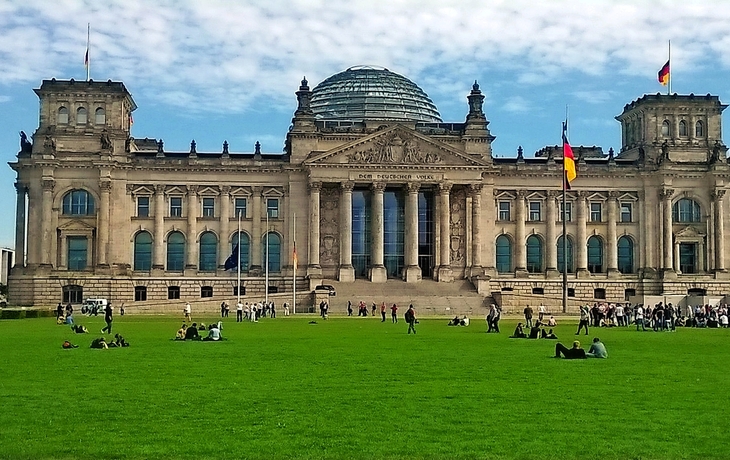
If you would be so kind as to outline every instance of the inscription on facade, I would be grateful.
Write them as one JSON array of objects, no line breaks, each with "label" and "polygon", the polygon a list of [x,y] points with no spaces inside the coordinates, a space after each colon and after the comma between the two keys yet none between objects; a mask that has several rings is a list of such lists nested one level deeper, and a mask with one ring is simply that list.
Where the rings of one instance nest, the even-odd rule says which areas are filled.
[{"label": "inscription on facade", "polygon": [[353,181],[390,181],[395,182],[414,181],[429,182],[444,181],[444,174],[424,173],[393,173],[371,172],[350,172],[349,179]]}]

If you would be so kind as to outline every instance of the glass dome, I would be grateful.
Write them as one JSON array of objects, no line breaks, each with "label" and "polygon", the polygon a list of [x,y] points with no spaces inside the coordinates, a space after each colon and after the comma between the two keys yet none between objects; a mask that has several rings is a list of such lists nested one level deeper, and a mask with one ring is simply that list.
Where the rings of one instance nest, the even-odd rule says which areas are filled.
[{"label": "glass dome", "polygon": [[316,118],[324,120],[340,120],[357,121],[368,120],[434,122],[438,123],[442,121],[437,108],[425,92],[410,80],[385,68],[378,68],[367,66],[358,66],[349,68],[326,79],[316,86],[312,91],[311,106]]}]

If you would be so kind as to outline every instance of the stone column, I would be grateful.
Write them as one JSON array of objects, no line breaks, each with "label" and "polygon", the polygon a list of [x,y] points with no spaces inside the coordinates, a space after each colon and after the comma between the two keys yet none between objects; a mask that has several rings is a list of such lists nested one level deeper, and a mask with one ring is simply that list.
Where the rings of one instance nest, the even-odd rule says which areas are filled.
[{"label": "stone column", "polygon": [[41,265],[51,266],[52,241],[56,238],[51,229],[52,221],[53,191],[55,184],[55,180],[51,178],[44,178],[42,181],[42,209],[43,211],[41,221],[41,245],[40,261]]},{"label": "stone column", "polygon": [[225,262],[230,255],[232,248],[229,248],[231,205],[230,186],[221,186],[221,192],[220,237],[218,256],[218,263],[219,269],[223,269],[225,266]]},{"label": "stone column", "polygon": [[439,183],[438,185],[440,206],[439,207],[440,215],[439,213],[440,241],[440,264],[437,277],[439,282],[453,282],[453,274],[450,262],[450,191],[453,185],[449,183]]},{"label": "stone column", "polygon": [[310,197],[309,204],[309,243],[308,266],[307,273],[309,276],[313,275],[321,277],[320,254],[320,193],[322,186],[322,182],[311,182],[309,185],[309,193]]},{"label": "stone column", "polygon": [[186,270],[193,270],[197,268],[198,264],[198,253],[197,230],[198,204],[198,198],[197,194],[198,186],[194,185],[188,185],[187,188],[188,193],[187,214],[187,233]]},{"label": "stone column", "polygon": [[385,183],[373,183],[372,188],[373,194],[371,202],[372,209],[371,212],[371,234],[372,242],[371,253],[372,251],[371,261],[370,278],[371,282],[385,282],[387,279],[387,272],[384,265],[384,197]]},{"label": "stone column", "polygon": [[263,237],[261,229],[262,211],[262,186],[254,186],[252,189],[252,234],[250,239],[249,272],[255,275],[261,272],[262,268],[262,239]]},{"label": "stone column", "polygon": [[557,208],[557,200],[561,193],[552,189],[547,192],[546,219],[546,252],[547,260],[546,273],[548,277],[558,277],[560,274],[557,269],[557,238],[556,234]]},{"label": "stone column", "polygon": [[616,191],[610,191],[608,194],[608,212],[607,245],[608,255],[607,272],[609,276],[616,276],[618,272],[617,235],[618,207],[618,201],[619,193]]},{"label": "stone column", "polygon": [[662,264],[663,273],[674,272],[673,259],[672,224],[672,205],[671,201],[674,191],[675,190],[666,188],[660,191],[660,197],[662,201],[662,209],[663,213],[662,217],[663,221],[663,247],[664,251],[663,256],[663,266]]},{"label": "stone column", "polygon": [[112,184],[110,180],[102,180],[99,184],[101,194],[100,207],[98,217],[98,254],[97,263],[101,266],[108,266],[109,229],[110,207],[110,195]]},{"label": "stone column", "polygon": [[472,200],[472,217],[471,221],[472,227],[472,257],[471,276],[478,276],[484,273],[482,262],[482,227],[481,223],[482,219],[482,205],[481,203],[483,184],[479,183],[469,185],[469,190]]},{"label": "stone column", "polygon": [[418,263],[418,201],[418,196],[420,184],[416,183],[407,183],[406,188],[407,195],[405,206],[405,267],[403,275],[405,281],[409,283],[420,281],[422,277],[421,269]]},{"label": "stone column", "polygon": [[155,270],[164,270],[165,266],[165,260],[164,256],[165,252],[164,238],[165,196],[165,185],[157,184],[155,187],[155,201],[154,218],[155,224],[154,231],[153,254],[153,264],[152,268]]},{"label": "stone column", "polygon": [[587,269],[588,262],[587,247],[587,206],[586,201],[587,197],[587,193],[582,191],[576,192],[577,216],[577,227],[575,247],[577,254],[577,276],[589,276],[589,273]]},{"label": "stone column", "polygon": [[714,204],[715,212],[714,216],[715,224],[715,272],[726,272],[725,263],[724,225],[724,213],[723,198],[726,192],[724,189],[718,189],[713,192],[712,197]]},{"label": "stone column", "polygon": [[527,192],[524,190],[518,190],[515,202],[515,223],[516,227],[515,234],[515,271],[518,276],[527,276],[526,263],[526,254],[525,203]]},{"label": "stone column", "polygon": [[354,282],[355,278],[354,268],[352,264],[352,191],[355,183],[349,181],[345,181],[340,184],[341,188],[340,203],[340,263],[338,275],[339,282]]},{"label": "stone column", "polygon": [[16,208],[15,237],[15,256],[14,267],[23,267],[25,264],[25,244],[26,222],[26,200],[27,188],[25,184],[16,181],[15,186],[17,194]]}]

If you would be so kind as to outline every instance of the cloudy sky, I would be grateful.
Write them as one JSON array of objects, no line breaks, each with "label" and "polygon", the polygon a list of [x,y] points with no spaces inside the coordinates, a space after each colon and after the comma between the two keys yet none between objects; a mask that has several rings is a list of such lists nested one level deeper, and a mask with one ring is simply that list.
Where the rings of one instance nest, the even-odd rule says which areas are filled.
[{"label": "cloudy sky", "polygon": [[[133,137],[164,138],[166,150],[187,150],[193,137],[200,151],[219,151],[225,138],[233,151],[251,151],[257,139],[266,153],[279,153],[297,101],[294,94],[303,75],[314,85],[333,74],[355,65],[381,65],[416,82],[433,99],[445,121],[462,122],[467,112],[466,97],[474,80],[478,80],[486,97],[484,108],[496,139],[494,149],[496,156],[513,157],[521,144],[527,155],[560,141],[560,124],[569,106],[571,144],[620,148],[620,129],[614,118],[626,104],[644,94],[667,90],[657,83],[657,72],[667,59],[667,41],[672,40],[672,92],[719,95],[722,101],[730,102],[730,2],[644,1],[548,1],[316,0],[217,1],[97,0],[1,0],[0,7],[0,154],[5,162],[14,161],[18,146],[18,131],[34,132],[38,123],[38,102],[33,90],[46,78],[85,80],[84,57],[88,22],[91,26],[91,79],[124,81],[139,107],[134,116]],[[0,168],[0,214],[14,217],[14,172],[7,166]],[[0,245],[13,247],[14,225],[0,226]]]}]

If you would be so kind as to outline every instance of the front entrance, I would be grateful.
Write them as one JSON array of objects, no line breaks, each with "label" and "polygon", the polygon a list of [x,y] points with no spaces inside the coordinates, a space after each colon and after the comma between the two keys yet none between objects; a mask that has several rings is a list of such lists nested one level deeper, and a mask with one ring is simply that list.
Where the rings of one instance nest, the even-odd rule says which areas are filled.
[{"label": "front entrance", "polygon": [[435,265],[435,242],[434,195],[432,191],[421,191],[418,195],[418,262],[423,278],[432,278]]}]

